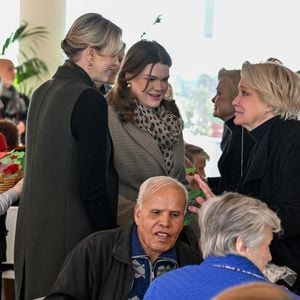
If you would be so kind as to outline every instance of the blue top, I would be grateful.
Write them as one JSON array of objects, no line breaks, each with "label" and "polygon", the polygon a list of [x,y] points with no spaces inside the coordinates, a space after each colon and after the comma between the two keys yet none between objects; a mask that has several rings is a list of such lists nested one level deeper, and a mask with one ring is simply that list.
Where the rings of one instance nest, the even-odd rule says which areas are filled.
[{"label": "blue top", "polygon": [[228,255],[223,257],[210,256],[199,265],[192,265],[177,269],[159,277],[151,284],[147,292],[146,292],[144,300],[154,300],[158,299],[171,300],[181,299],[188,300],[194,300],[198,299],[205,300],[210,300],[219,293],[228,288],[237,285],[250,282],[264,281],[269,282],[268,280],[253,263],[246,258],[236,255]]}]

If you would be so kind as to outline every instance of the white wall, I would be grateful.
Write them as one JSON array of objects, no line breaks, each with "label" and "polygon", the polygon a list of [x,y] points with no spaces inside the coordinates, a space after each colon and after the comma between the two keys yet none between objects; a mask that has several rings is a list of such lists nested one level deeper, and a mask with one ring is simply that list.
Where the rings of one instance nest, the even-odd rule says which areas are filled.
[{"label": "white wall", "polygon": [[63,60],[62,52],[60,47],[60,43],[65,34],[66,29],[66,4],[65,0],[52,0],[48,1],[42,0],[20,0],[20,21],[26,21],[32,26],[45,26],[49,33],[48,38],[38,47],[38,54],[39,58],[45,61],[49,68],[49,75],[45,76],[44,80],[45,80],[52,76]]}]

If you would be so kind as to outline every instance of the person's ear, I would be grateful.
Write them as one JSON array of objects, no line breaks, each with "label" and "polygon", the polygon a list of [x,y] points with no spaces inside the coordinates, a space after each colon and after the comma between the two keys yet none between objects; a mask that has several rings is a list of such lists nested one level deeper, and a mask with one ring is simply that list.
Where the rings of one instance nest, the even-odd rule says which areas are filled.
[{"label": "person's ear", "polygon": [[127,72],[125,74],[125,79],[130,81],[131,80],[133,79],[133,75],[131,73]]},{"label": "person's ear", "polygon": [[272,113],[273,115],[274,113],[274,108],[269,105],[266,105],[266,114]]},{"label": "person's ear", "polygon": [[134,216],[135,224],[138,226],[140,222],[141,207],[140,209],[140,207],[137,203],[134,207]]},{"label": "person's ear", "polygon": [[95,48],[94,48],[90,46],[89,45],[86,49],[86,53],[87,57],[89,63],[92,63],[94,59],[96,52]]},{"label": "person's ear", "polygon": [[236,250],[239,255],[246,257],[247,256],[248,246],[247,248],[242,238],[239,236],[236,241]]}]

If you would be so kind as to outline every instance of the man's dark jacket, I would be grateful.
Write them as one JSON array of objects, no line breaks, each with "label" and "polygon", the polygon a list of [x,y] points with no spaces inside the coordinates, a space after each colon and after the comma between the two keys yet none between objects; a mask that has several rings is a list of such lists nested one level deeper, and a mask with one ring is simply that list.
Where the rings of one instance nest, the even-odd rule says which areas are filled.
[{"label": "man's dark jacket", "polygon": [[[46,299],[61,299],[118,300],[127,299],[133,284],[135,273],[131,265],[131,255],[130,250],[131,240],[132,224],[128,224],[116,229],[98,232],[89,236],[81,242],[67,258],[62,269],[50,294]],[[176,246],[177,257],[179,266],[199,263],[202,259],[199,253],[183,242],[177,241]]]}]

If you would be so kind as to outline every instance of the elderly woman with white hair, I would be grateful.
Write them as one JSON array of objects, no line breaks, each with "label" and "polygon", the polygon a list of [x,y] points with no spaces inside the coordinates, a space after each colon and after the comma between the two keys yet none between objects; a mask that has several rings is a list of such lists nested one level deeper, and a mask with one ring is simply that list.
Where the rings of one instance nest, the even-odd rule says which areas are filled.
[{"label": "elderly woman with white hair", "polygon": [[278,217],[266,204],[259,200],[236,193],[228,193],[221,196],[212,198],[210,201],[205,202],[199,212],[200,238],[199,244],[203,255],[204,261],[199,265],[193,265],[180,268],[162,276],[154,281],[148,290],[145,296],[144,300],[169,299],[195,299],[208,300],[227,288],[237,285],[250,282],[267,282],[271,284],[262,272],[264,268],[271,259],[271,255],[269,249],[269,245],[273,237],[273,232],[279,232],[281,229],[280,221]]}]

